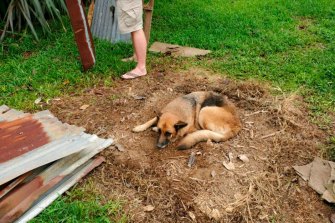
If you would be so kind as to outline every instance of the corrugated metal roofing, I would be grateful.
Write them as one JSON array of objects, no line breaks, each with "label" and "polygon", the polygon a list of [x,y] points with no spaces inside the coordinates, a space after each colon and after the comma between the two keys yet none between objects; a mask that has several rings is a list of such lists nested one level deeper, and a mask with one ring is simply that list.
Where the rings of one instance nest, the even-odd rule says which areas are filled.
[{"label": "corrugated metal roofing", "polygon": [[101,39],[104,39],[114,43],[115,42],[123,41],[125,42],[129,42],[130,40],[130,34],[120,34],[118,26],[118,24],[115,7],[115,0],[98,0],[100,1],[95,1],[95,3],[92,23],[91,28],[92,35]]},{"label": "corrugated metal roofing", "polygon": [[98,157],[94,159],[91,159],[71,173],[71,174],[67,175],[64,179],[37,200],[35,202],[33,206],[27,211],[17,220],[14,222],[20,223],[27,222],[32,219],[36,216],[44,209],[49,205],[58,197],[66,191],[93,169],[104,161],[104,157]]},{"label": "corrugated metal roofing", "polygon": [[[66,186],[61,186],[65,179],[69,180],[70,176],[74,177],[73,173],[82,173],[75,177],[75,181],[70,181],[72,185],[90,170],[103,161],[99,160],[89,161],[92,157],[113,143],[113,139],[102,139],[96,136],[85,133],[83,128],[78,127],[62,123],[48,111],[44,111],[33,114],[24,113],[4,106],[0,106],[0,222],[11,222],[20,216],[30,208],[35,208],[36,201],[49,194],[57,185],[58,191],[63,191]],[[35,210],[31,213],[40,213]],[[29,214],[30,218],[34,214]]]}]

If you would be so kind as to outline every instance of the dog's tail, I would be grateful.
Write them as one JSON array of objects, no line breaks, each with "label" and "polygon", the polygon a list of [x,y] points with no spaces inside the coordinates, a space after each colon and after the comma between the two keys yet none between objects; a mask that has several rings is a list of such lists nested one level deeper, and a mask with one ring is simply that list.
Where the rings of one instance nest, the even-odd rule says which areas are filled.
[{"label": "dog's tail", "polygon": [[239,131],[234,131],[232,130],[220,132],[216,132],[209,130],[200,130],[189,134],[184,138],[180,142],[177,147],[178,150],[183,150],[188,149],[199,142],[206,141],[209,139],[216,142],[220,142],[225,141],[235,136],[238,132]]}]

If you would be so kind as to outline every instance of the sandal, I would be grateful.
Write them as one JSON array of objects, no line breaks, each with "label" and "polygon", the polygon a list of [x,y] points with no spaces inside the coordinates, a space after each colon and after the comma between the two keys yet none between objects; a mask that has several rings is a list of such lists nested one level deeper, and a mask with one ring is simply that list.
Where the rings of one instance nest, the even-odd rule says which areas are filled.
[{"label": "sandal", "polygon": [[129,79],[133,79],[147,75],[145,74],[137,74],[132,72],[128,72],[124,74],[121,76],[121,78],[126,80]]}]

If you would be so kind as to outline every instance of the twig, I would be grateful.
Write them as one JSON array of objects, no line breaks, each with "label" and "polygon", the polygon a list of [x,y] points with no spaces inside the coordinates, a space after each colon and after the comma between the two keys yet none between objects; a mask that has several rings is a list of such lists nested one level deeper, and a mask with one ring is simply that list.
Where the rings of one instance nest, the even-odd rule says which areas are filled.
[{"label": "twig", "polygon": [[192,181],[193,180],[201,182],[206,182],[206,180],[202,180],[197,178],[189,177]]},{"label": "twig", "polygon": [[243,115],[246,117],[254,115],[261,113],[265,113],[270,112],[265,110],[262,110],[258,111],[248,114]]},{"label": "twig", "polygon": [[283,129],[281,130],[270,134],[260,137],[260,139],[263,139],[274,136],[279,133],[283,132],[285,129]]}]

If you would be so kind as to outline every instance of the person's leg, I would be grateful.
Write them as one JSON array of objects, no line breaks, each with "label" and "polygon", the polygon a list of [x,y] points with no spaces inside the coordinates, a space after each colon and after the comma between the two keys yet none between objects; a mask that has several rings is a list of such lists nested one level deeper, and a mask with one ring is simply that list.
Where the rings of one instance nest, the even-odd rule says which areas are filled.
[{"label": "person's leg", "polygon": [[127,79],[131,79],[135,77],[143,76],[147,74],[146,67],[146,59],[147,47],[147,43],[143,29],[141,29],[131,33],[132,41],[133,43],[134,53],[137,59],[137,65],[134,69],[127,73],[123,75],[122,74],[122,78]]}]

